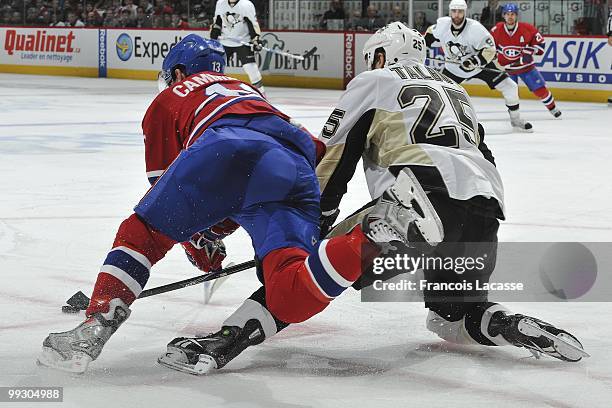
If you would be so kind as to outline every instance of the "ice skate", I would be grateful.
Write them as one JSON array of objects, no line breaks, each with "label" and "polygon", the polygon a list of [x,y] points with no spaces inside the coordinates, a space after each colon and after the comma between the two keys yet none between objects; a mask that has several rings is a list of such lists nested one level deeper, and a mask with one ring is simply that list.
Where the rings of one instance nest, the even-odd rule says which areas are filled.
[{"label": "ice skate", "polygon": [[516,109],[515,111],[509,110],[509,114],[511,122],[512,127],[522,132],[526,132],[529,133],[533,132],[533,128],[532,124],[521,119],[519,112]]},{"label": "ice skate", "polygon": [[554,109],[550,109],[550,113],[556,118],[561,118],[562,112],[556,107],[552,108]]},{"label": "ice skate", "polygon": [[176,338],[167,345],[167,352],[157,359],[160,364],[176,370],[195,375],[204,375],[215,369],[219,369],[223,367],[248,347],[262,342],[265,338],[264,331],[259,321],[255,319],[251,319],[241,328],[237,326],[224,326],[216,333],[203,337],[186,338],[182,337]]},{"label": "ice skate", "polygon": [[436,212],[416,178],[410,169],[404,168],[399,174],[394,185],[385,191],[372,210],[364,220],[363,225],[363,231],[373,242],[380,243],[399,241],[407,245],[411,243],[424,241],[433,246],[441,242],[444,236],[442,224]]},{"label": "ice skate", "polygon": [[523,347],[529,350],[536,358],[540,358],[541,354],[545,354],[558,359],[566,361],[575,362],[579,361],[584,357],[590,357],[590,355],[584,351],[582,344],[571,334],[548,323],[535,318],[518,314],[509,315],[502,311],[497,311],[492,315],[488,329],[490,336],[496,336],[499,334],[510,343],[518,347]]},{"label": "ice skate", "polygon": [[119,299],[112,299],[109,305],[109,313],[95,313],[73,330],[59,333],[50,333],[43,343],[43,350],[36,361],[40,365],[74,373],[81,373],[85,372],[89,364],[98,357],[109,338],[130,315],[129,307]]}]

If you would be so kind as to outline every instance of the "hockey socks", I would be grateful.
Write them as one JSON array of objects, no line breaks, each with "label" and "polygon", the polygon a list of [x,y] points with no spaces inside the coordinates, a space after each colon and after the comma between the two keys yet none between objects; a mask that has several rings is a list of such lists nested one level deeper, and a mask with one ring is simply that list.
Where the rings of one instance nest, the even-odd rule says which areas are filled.
[{"label": "hockey socks", "polygon": [[552,114],[556,117],[561,117],[561,111],[557,109],[553,95],[547,87],[542,87],[532,92],[542,101],[542,102]]},{"label": "hockey socks", "polygon": [[144,222],[137,215],[133,214],[122,223],[117,232],[113,247],[107,256],[100,270],[86,314],[88,316],[100,312],[105,314],[108,310],[108,305],[111,300],[117,298],[129,306],[141,293],[148,280],[151,267],[162,258],[175,242],[164,235],[154,230]]}]

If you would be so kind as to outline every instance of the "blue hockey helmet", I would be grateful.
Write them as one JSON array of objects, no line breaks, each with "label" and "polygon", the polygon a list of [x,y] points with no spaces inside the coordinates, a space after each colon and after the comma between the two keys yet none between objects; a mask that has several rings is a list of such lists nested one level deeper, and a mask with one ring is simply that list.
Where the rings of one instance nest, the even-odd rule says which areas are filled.
[{"label": "blue hockey helmet", "polygon": [[224,73],[226,62],[225,52],[223,47],[217,40],[207,39],[195,34],[190,34],[185,37],[173,47],[169,51],[163,61],[162,68],[158,80],[161,91],[170,85],[174,79],[174,70],[178,68],[188,76],[205,71]]},{"label": "blue hockey helmet", "polygon": [[506,3],[502,8],[502,15],[507,14],[505,13],[511,12],[517,14],[519,13],[519,8],[517,4],[513,3]]}]

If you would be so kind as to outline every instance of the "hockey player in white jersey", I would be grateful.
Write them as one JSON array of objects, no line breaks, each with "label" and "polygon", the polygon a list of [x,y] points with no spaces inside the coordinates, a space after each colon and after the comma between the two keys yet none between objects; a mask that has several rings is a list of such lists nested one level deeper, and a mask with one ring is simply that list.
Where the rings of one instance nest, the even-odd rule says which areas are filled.
[{"label": "hockey player in white jersey", "polygon": [[[224,46],[228,61],[235,57],[242,65],[245,72],[248,76],[251,84],[258,88],[259,92],[265,93],[261,73],[257,65],[254,53],[262,50],[262,44],[260,40],[261,31],[257,20],[255,8],[253,4],[250,0],[218,0],[216,5],[214,23],[211,29],[210,35],[212,39],[218,39]],[[251,43],[247,46],[243,43]]]},{"label": "hockey player in white jersey", "polygon": [[520,119],[518,85],[495,62],[496,58],[496,47],[492,36],[479,22],[466,17],[467,5],[465,0],[451,0],[449,7],[450,16],[439,18],[435,24],[428,28],[425,38],[428,48],[439,44],[443,48],[445,59],[444,74],[458,83],[461,83],[467,79],[476,78],[486,82],[488,86],[501,92],[504,98],[509,113],[512,126],[519,131],[532,132],[532,124]]},{"label": "hockey player in white jersey", "polygon": [[[484,130],[478,124],[470,99],[463,88],[444,75],[424,65],[426,53],[425,41],[421,33],[395,21],[375,33],[365,44],[364,53],[367,65],[371,70],[362,73],[353,79],[330,116],[320,136],[327,146],[326,154],[316,169],[321,189],[321,206],[324,228],[332,224],[339,213],[338,206],[361,158],[373,205],[399,174],[409,171],[418,181],[443,227],[443,242],[433,249],[433,254],[443,259],[447,257],[473,257],[485,255],[485,269],[476,273],[455,273],[446,269],[425,268],[424,276],[428,283],[488,282],[495,265],[499,219],[504,219],[504,195],[502,182],[491,153],[484,142]],[[511,312],[499,304],[488,302],[488,291],[436,291],[425,289],[425,306],[429,309],[427,328],[442,338],[455,343],[525,347],[535,354],[542,353],[567,361],[577,361],[586,356],[579,341],[569,333],[541,320]],[[330,234],[342,233],[342,226],[349,227],[372,215],[371,205],[338,225]],[[362,280],[361,287],[369,284]]]}]

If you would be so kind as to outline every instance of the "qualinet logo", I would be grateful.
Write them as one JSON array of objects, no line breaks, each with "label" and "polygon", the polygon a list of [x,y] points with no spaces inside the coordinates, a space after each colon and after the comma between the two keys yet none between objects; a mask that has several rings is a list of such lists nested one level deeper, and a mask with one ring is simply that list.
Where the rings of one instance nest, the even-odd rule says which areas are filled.
[{"label": "qualinet logo", "polygon": [[37,30],[35,34],[18,34],[16,30],[7,30],[4,47],[9,55],[13,55],[14,51],[27,51],[50,52],[79,52],[73,48],[72,43],[75,38],[73,31],[71,31],[66,35],[47,34],[46,30]]}]

